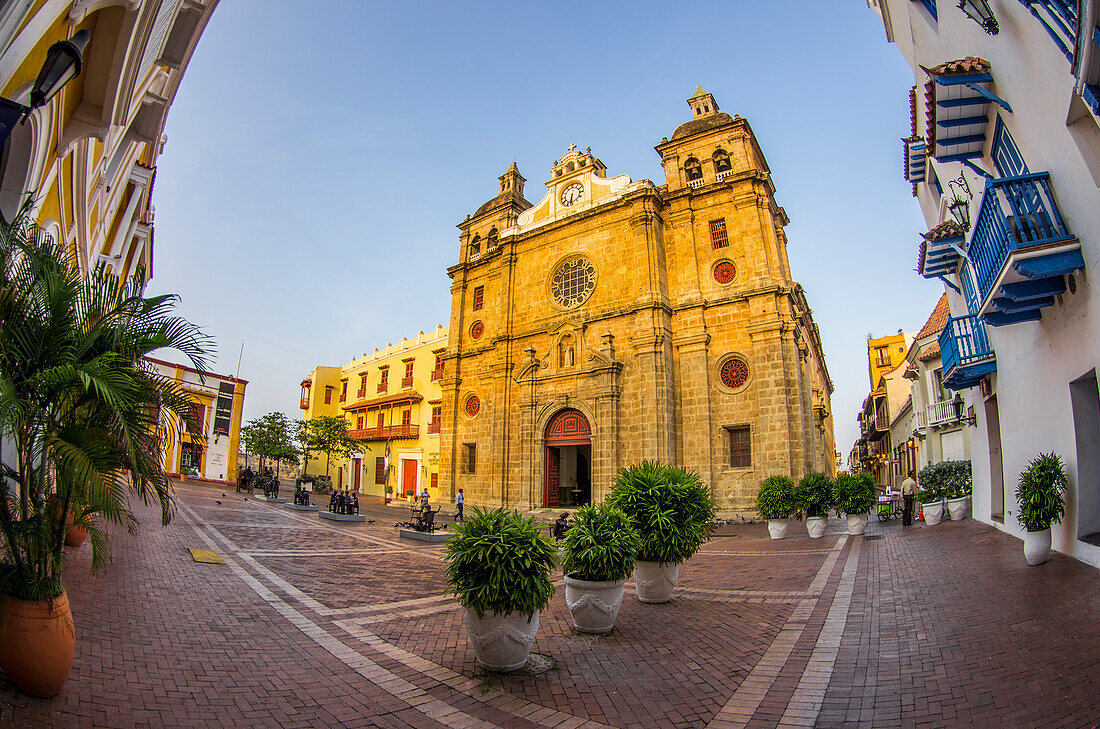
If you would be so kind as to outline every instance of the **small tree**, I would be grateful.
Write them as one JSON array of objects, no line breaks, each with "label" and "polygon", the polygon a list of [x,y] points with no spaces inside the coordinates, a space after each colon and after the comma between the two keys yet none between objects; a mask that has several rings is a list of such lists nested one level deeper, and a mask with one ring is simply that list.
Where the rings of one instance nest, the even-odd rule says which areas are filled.
[{"label": "small tree", "polygon": [[303,442],[304,447],[308,450],[320,451],[326,455],[326,478],[329,474],[331,457],[335,455],[339,458],[345,458],[351,453],[358,450],[362,447],[360,441],[351,438],[348,433],[348,423],[344,418],[331,416],[320,416],[307,421],[307,434]]},{"label": "small tree", "polygon": [[266,460],[280,462],[297,461],[299,450],[297,446],[297,435],[300,431],[299,421],[292,421],[280,412],[273,412],[251,421],[241,428],[241,439],[247,452],[259,456],[259,468],[263,468]]}]

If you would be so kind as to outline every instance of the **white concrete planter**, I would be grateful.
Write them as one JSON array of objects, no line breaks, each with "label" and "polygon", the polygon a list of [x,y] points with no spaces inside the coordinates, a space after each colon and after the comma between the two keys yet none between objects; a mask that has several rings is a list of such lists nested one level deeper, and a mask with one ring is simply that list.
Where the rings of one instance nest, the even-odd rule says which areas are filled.
[{"label": "white concrete planter", "polygon": [[807,533],[810,538],[819,538],[823,536],[825,532],[827,521],[827,517],[806,517],[806,523]]},{"label": "white concrete planter", "polygon": [[1036,532],[1026,531],[1023,538],[1024,546],[1024,554],[1028,564],[1034,566],[1041,564],[1048,559],[1052,542],[1051,531],[1048,527],[1048,529]]},{"label": "white concrete planter", "polygon": [[466,608],[466,621],[469,641],[474,649],[478,664],[487,670],[497,672],[507,672],[520,669],[526,664],[539,624],[539,612],[535,611],[530,620],[521,613],[509,613],[505,615],[486,613],[482,618],[478,618],[476,612]]},{"label": "white concrete planter", "polygon": [[769,533],[771,539],[783,539],[787,534],[790,522],[790,519],[769,519],[767,521]]},{"label": "white concrete planter", "polygon": [[638,560],[634,573],[634,578],[638,597],[640,602],[653,604],[664,603],[670,600],[678,578],[678,565]]},{"label": "white concrete planter", "polygon": [[849,535],[860,535],[864,534],[868,520],[868,516],[865,512],[864,514],[846,514],[847,530]]},{"label": "white concrete planter", "polygon": [[939,501],[929,504],[922,504],[925,523],[929,526],[935,526],[941,521],[943,514],[943,501]]},{"label": "white concrete planter", "polygon": [[575,629],[580,633],[600,634],[607,633],[612,630],[622,602],[624,579],[616,581],[585,581],[566,575],[564,579],[566,586],[566,604],[572,616]]},{"label": "white concrete planter", "polygon": [[967,514],[967,508],[968,496],[956,499],[947,499],[947,508],[951,521],[959,521],[965,518]]}]

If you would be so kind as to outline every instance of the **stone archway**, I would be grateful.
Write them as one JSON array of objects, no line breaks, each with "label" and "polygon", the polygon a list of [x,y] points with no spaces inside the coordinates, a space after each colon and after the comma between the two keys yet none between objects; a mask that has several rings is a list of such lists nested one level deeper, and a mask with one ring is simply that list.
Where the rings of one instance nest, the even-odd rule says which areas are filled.
[{"label": "stone archway", "polygon": [[591,427],[586,416],[578,410],[566,407],[553,415],[548,422],[544,432],[544,487],[543,506],[552,508],[564,505],[573,506],[591,502]]}]

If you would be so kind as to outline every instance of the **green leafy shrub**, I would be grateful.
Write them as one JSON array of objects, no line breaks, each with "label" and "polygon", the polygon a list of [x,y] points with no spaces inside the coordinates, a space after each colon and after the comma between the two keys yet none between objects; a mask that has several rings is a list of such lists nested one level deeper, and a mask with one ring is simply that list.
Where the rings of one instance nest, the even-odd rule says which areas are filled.
[{"label": "green leafy shrub", "polygon": [[405,489],[404,494],[404,496],[409,497],[413,496],[415,493],[414,489],[409,488],[411,489]]},{"label": "green leafy shrub", "polygon": [[[962,498],[970,495],[972,490],[972,470],[971,461],[947,460],[924,467],[919,473],[918,480],[922,490],[936,495],[934,500]],[[922,503],[928,503],[922,499]]]},{"label": "green leafy shrub", "polygon": [[817,517],[826,517],[833,506],[832,480],[826,474],[814,472],[804,476],[799,482],[795,492],[796,507],[808,518]]},{"label": "green leafy shrub", "polygon": [[327,476],[318,475],[313,477],[312,486],[313,493],[324,494],[328,494],[332,492],[333,486],[331,478]]},{"label": "green leafy shrub", "polygon": [[618,471],[607,502],[627,513],[638,532],[642,543],[638,553],[638,560],[677,564],[690,558],[709,537],[709,527],[716,510],[713,497],[696,472],[651,461],[644,461]]},{"label": "green leafy shrub", "polygon": [[577,579],[589,581],[615,581],[623,579],[633,571],[641,540],[629,517],[622,510],[607,503],[595,505],[585,505],[578,510],[574,524],[565,534],[563,568],[565,573]]},{"label": "green leafy shrub", "polygon": [[554,542],[542,534],[534,519],[526,518],[514,511],[507,512],[502,509],[486,510],[475,507],[466,521],[453,527],[454,536],[447,544],[445,555],[448,591],[456,596],[463,607],[474,610],[480,618],[486,613],[505,614],[518,611],[530,618],[534,612],[545,608],[555,591],[548,572],[557,564],[557,550]]},{"label": "green leafy shrub", "polygon": [[785,519],[790,517],[795,509],[795,483],[790,477],[777,475],[764,479],[759,488],[755,505],[761,519]]},{"label": "green leafy shrub", "polygon": [[1019,508],[1018,521],[1030,532],[1042,531],[1050,528],[1053,523],[1060,523],[1065,511],[1064,494],[1068,486],[1068,479],[1062,461],[1056,453],[1052,452],[1048,454],[1041,453],[1030,462],[1025,470],[1021,473],[1015,493]]},{"label": "green leafy shrub", "polygon": [[387,485],[385,488],[385,493],[387,496],[391,496],[393,494],[394,490],[392,486]]},{"label": "green leafy shrub", "polygon": [[833,504],[844,513],[854,515],[865,514],[875,507],[877,500],[877,492],[874,478],[868,473],[864,472],[857,474],[839,474],[833,484],[832,495]]}]

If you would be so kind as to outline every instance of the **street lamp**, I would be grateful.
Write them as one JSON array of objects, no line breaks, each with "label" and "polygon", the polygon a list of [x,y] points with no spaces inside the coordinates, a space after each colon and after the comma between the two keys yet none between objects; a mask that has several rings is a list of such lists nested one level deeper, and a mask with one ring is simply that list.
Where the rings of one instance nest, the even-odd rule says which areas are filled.
[{"label": "street lamp", "polygon": [[971,427],[976,427],[976,415],[972,414],[965,417],[963,415],[965,404],[960,392],[956,391],[952,404],[954,408],[957,421],[961,422],[965,422]]},{"label": "street lamp", "polygon": [[79,75],[82,65],[82,54],[90,39],[89,30],[82,29],[69,39],[54,43],[47,51],[46,59],[30,91],[30,107],[7,99],[0,99],[0,144],[4,143],[16,121],[25,121],[26,116],[33,110],[42,106],[52,99],[67,82]]},{"label": "street lamp", "polygon": [[997,35],[999,32],[999,24],[987,0],[959,0],[957,6],[965,14],[976,22],[990,35]]},{"label": "street lamp", "polygon": [[949,181],[948,185],[953,198],[948,204],[948,208],[958,224],[965,232],[970,230],[970,201],[974,198],[964,175],[961,173],[959,178]]}]

